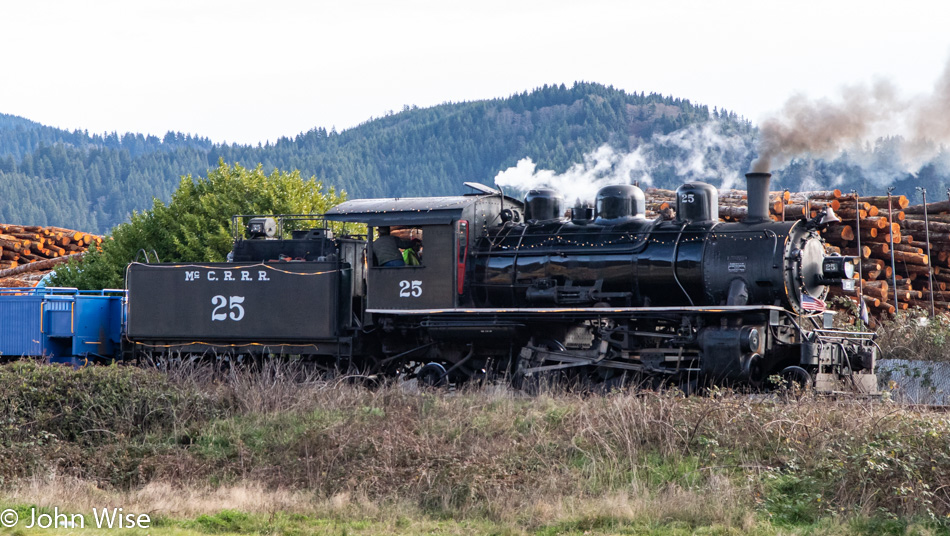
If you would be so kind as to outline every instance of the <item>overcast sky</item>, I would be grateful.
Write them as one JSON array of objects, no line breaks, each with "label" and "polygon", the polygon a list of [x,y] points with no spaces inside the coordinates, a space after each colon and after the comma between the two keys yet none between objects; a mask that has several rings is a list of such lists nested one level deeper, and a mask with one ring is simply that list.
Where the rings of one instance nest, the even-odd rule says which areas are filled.
[{"label": "overcast sky", "polygon": [[950,1],[751,1],[489,0],[458,2],[447,0],[219,0],[0,0],[0,113],[17,115],[51,126],[97,132],[128,131],[159,135],[171,130],[206,136],[217,142],[258,143],[322,127],[343,130],[406,105],[425,107],[443,103],[504,97],[543,85],[591,81],[635,92],[654,92],[733,110],[756,123],[797,91],[814,98],[836,97],[841,86],[889,78],[907,95],[929,92],[950,56]]}]

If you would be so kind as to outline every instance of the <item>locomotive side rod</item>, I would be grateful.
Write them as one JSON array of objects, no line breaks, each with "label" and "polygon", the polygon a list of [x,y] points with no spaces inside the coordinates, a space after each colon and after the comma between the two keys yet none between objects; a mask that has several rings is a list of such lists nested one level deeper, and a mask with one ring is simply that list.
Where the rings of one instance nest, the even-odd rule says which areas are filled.
[{"label": "locomotive side rod", "polygon": [[[544,372],[586,366],[591,363],[586,362],[576,362],[564,363],[557,365],[541,366],[523,370],[525,374],[531,374],[539,372]],[[619,366],[609,366],[605,368],[612,368],[642,372],[648,372],[647,368],[641,365],[625,364],[616,364]],[[610,362],[601,362],[605,364]]]},{"label": "locomotive side rod", "polygon": [[525,369],[524,373],[540,372],[587,366],[594,366],[652,373],[670,373],[686,371],[696,371],[700,369],[680,368],[674,371],[652,368],[641,364],[629,363],[613,360],[601,360],[597,358],[590,358],[573,356],[532,346],[527,346],[533,353],[543,361],[548,360],[561,362],[561,364],[539,366]]},{"label": "locomotive side rod", "polygon": [[587,358],[573,357],[538,349],[534,347],[530,347],[535,351],[538,356],[545,360],[560,361],[563,363],[556,365],[548,365],[529,368],[524,370],[524,374],[573,368],[597,364],[595,365],[608,368],[613,368],[644,372],[649,370],[645,366],[636,364],[619,362],[611,360],[596,361],[595,359]]}]

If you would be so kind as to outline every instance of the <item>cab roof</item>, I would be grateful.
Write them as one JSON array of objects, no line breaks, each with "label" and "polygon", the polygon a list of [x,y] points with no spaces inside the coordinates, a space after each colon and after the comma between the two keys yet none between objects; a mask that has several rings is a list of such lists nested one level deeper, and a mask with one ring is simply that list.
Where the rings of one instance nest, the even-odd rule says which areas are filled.
[{"label": "cab roof", "polygon": [[463,196],[436,197],[385,198],[381,199],[361,199],[344,202],[330,209],[325,215],[325,220],[364,223],[370,226],[448,224],[461,218],[463,211],[488,195],[465,195]]}]

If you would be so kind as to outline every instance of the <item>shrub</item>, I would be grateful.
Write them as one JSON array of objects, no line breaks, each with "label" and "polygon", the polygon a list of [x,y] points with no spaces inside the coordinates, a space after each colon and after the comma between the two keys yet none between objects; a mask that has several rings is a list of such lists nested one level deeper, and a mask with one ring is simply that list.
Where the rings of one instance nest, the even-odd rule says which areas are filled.
[{"label": "shrub", "polygon": [[883,321],[878,331],[879,335],[878,342],[882,350],[881,359],[906,359],[950,362],[950,352],[946,349],[950,343],[950,317],[941,314],[931,318],[927,312],[918,308],[907,311],[901,311],[890,319]]},{"label": "shrub", "polygon": [[322,214],[345,199],[345,194],[338,195],[333,188],[326,189],[314,178],[303,180],[298,171],[288,173],[275,170],[269,175],[264,173],[261,166],[249,170],[238,165],[230,166],[221,161],[218,167],[209,171],[206,177],[185,176],[167,205],[156,199],[151,209],[131,215],[129,222],[116,226],[98,250],[91,251],[80,261],[73,261],[57,269],[49,285],[93,290],[123,287],[126,266],[140,255],[140,250],[156,253],[162,262],[223,262],[232,245],[231,217],[235,215],[248,214]]}]

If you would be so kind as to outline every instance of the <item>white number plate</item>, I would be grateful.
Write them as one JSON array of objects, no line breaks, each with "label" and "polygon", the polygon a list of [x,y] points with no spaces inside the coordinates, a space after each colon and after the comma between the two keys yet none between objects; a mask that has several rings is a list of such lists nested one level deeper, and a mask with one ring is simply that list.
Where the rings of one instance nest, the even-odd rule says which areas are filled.
[{"label": "white number plate", "polygon": [[244,317],[245,311],[242,305],[245,299],[243,296],[231,296],[227,298],[222,295],[217,295],[212,298],[212,305],[214,308],[212,312],[212,321],[225,321],[229,319],[233,321],[241,321]]},{"label": "white number plate", "polygon": [[399,297],[404,298],[419,298],[422,294],[422,282],[418,280],[408,281],[410,280],[403,280],[399,282]]}]

